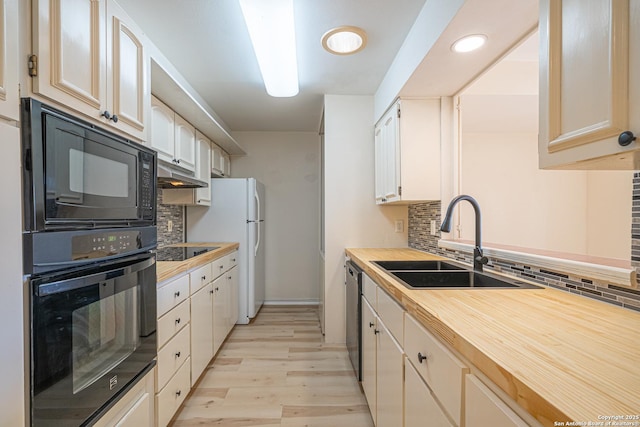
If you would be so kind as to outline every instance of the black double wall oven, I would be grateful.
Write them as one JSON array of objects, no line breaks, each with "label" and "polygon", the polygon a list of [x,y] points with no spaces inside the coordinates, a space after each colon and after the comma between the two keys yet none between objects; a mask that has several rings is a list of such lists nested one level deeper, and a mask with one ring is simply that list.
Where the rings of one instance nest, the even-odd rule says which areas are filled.
[{"label": "black double wall oven", "polygon": [[30,421],[32,426],[76,426],[93,424],[154,366],[156,354],[156,156],[153,151],[32,99],[24,98],[21,103],[24,207],[23,258],[29,319]]}]

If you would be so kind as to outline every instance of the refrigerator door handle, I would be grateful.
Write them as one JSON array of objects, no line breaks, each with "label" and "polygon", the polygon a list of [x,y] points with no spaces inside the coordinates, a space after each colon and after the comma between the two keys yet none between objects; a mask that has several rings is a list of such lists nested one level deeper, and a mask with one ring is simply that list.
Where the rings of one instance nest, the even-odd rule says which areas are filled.
[{"label": "refrigerator door handle", "polygon": [[257,256],[258,249],[260,245],[260,236],[261,232],[260,227],[261,218],[260,205],[260,200],[258,192],[256,187],[254,190],[254,197],[256,205],[256,209],[257,215],[255,220],[253,221],[258,224],[257,225],[257,236],[256,243],[254,249],[254,256]]}]

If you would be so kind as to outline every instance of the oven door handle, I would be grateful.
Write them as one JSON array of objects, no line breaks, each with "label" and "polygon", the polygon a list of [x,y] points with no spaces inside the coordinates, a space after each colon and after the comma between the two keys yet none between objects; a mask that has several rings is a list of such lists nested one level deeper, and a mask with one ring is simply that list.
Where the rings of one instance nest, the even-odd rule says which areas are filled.
[{"label": "oven door handle", "polygon": [[[96,268],[89,269],[76,272],[76,277],[56,281],[56,277],[69,277],[69,272],[55,276],[51,276],[47,278],[43,277],[33,281],[35,295],[41,297],[83,288],[95,284],[99,282],[110,281],[114,279],[139,272],[155,265],[156,262],[154,254],[143,255],[125,259],[118,262],[114,262],[97,270],[96,272]],[[114,293],[120,292],[138,285],[135,281],[122,281],[117,284],[117,288]],[[108,269],[115,265],[119,267]]]}]

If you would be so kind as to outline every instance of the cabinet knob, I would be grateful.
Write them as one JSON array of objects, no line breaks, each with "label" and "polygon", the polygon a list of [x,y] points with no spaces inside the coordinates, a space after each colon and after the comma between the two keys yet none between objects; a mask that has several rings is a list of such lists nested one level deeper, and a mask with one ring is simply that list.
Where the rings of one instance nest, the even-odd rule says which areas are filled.
[{"label": "cabinet knob", "polygon": [[215,289],[216,292],[220,290],[219,289],[217,286]]},{"label": "cabinet knob", "polygon": [[181,352],[179,351],[175,353],[176,358],[179,358],[181,356]]},{"label": "cabinet knob", "polygon": [[226,277],[230,280],[232,279],[232,276],[230,276]]},{"label": "cabinet knob", "polygon": [[426,360],[427,360],[428,356],[420,354],[422,353],[420,351],[417,356],[418,358],[419,363],[422,364],[423,361]]},{"label": "cabinet knob", "polygon": [[180,291],[178,291],[174,293],[174,297],[176,298],[180,296]]},{"label": "cabinet knob", "polygon": [[201,279],[202,281],[206,280],[206,275],[204,276],[202,276]]},{"label": "cabinet knob", "polygon": [[119,119],[117,115],[115,113],[111,118],[111,120],[115,123],[117,123]]},{"label": "cabinet knob", "polygon": [[179,391],[176,391],[176,396],[180,397],[181,395],[181,390],[177,390]]},{"label": "cabinet knob", "polygon": [[374,326],[374,323],[372,322],[370,322],[369,325],[370,328]]},{"label": "cabinet knob", "polygon": [[635,137],[632,131],[625,131],[620,134],[618,138],[618,142],[620,146],[626,146],[630,144],[635,140],[637,139],[636,135]]},{"label": "cabinet knob", "polygon": [[175,320],[175,324],[180,324],[181,320],[182,319],[178,318]]},{"label": "cabinet knob", "polygon": [[376,334],[376,335],[380,333],[380,331],[376,329],[374,329],[374,334]]},{"label": "cabinet knob", "polygon": [[105,119],[109,120],[111,119],[111,115],[109,111],[107,110],[105,110],[101,115],[101,116],[107,118]]}]

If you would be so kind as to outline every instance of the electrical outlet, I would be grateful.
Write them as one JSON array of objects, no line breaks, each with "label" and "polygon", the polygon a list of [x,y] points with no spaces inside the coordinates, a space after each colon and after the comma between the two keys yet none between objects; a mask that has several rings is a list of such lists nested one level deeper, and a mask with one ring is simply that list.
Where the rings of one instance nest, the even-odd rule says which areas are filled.
[{"label": "electrical outlet", "polygon": [[430,223],[430,234],[433,236],[437,235],[436,234],[436,222],[435,220],[431,220]]},{"label": "electrical outlet", "polygon": [[402,233],[404,229],[404,224],[402,219],[399,219],[395,220],[395,232],[398,233]]},{"label": "electrical outlet", "polygon": [[168,232],[172,232],[173,230],[173,222],[172,220],[168,220],[167,226]]}]

